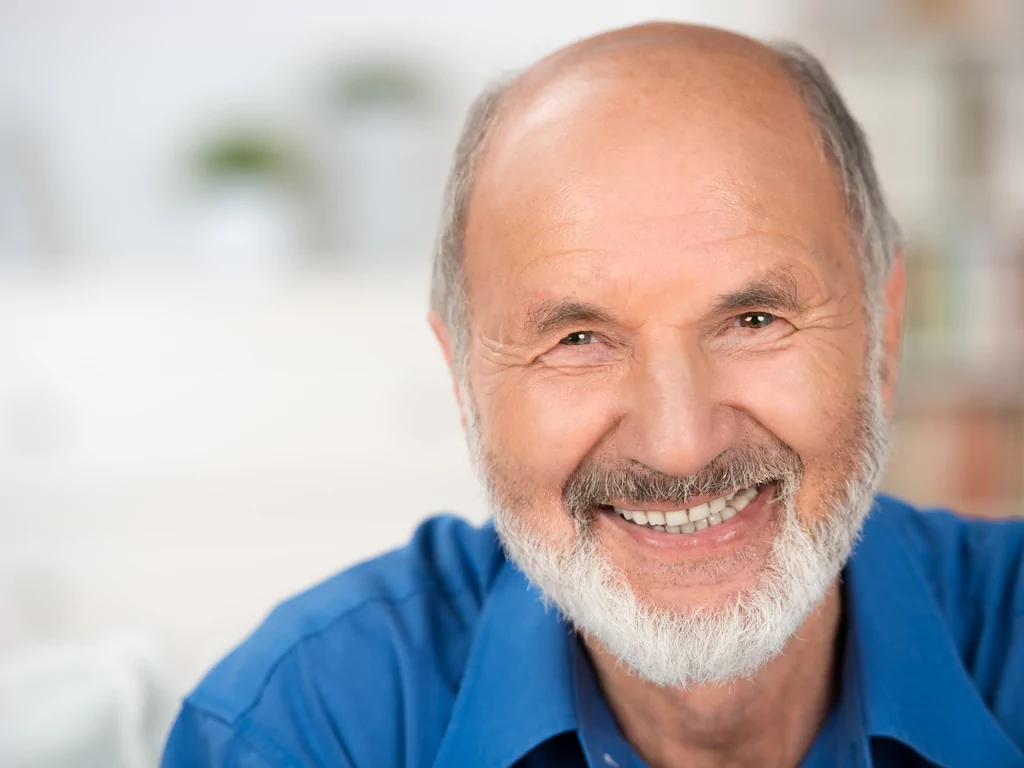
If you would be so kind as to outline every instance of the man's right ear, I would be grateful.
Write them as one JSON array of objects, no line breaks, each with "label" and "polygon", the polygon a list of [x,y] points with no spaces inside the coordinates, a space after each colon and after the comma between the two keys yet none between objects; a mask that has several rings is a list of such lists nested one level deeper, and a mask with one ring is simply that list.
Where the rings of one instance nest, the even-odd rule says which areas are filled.
[{"label": "man's right ear", "polygon": [[446,327],[436,311],[432,310],[428,314],[428,322],[432,330],[442,349],[446,363],[450,370],[452,367],[452,347],[449,335]]},{"label": "man's right ear", "polygon": [[453,361],[454,349],[450,335],[444,323],[436,312],[431,310],[428,315],[428,321],[442,349],[452,382],[453,388],[461,414],[465,413],[462,391]]}]

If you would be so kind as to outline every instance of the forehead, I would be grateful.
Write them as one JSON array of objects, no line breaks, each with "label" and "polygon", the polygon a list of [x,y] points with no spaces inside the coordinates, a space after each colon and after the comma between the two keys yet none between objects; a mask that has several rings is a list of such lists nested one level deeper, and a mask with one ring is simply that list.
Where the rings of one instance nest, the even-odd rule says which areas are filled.
[{"label": "forehead", "polygon": [[544,280],[592,281],[597,273],[613,279],[618,272],[646,274],[655,288],[672,276],[713,278],[720,267],[763,271],[795,258],[822,275],[834,273],[848,279],[852,262],[842,196],[818,135],[797,94],[782,75],[757,68],[740,74],[688,76],[664,69],[632,79],[613,69],[599,67],[576,73],[523,98],[497,130],[484,157],[470,205],[465,245],[471,302],[500,306],[500,295],[544,285]]}]

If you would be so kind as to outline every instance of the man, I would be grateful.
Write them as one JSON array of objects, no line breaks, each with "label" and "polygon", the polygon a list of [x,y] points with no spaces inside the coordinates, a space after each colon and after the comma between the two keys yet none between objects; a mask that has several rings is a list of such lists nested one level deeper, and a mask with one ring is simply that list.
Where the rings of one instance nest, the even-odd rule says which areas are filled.
[{"label": "man", "polygon": [[864,138],[818,63],[798,47],[773,47],[708,28],[655,23],[602,35],[557,52],[476,102],[457,150],[435,274],[431,321],[450,365],[473,456],[492,500],[493,524],[478,531],[450,517],[425,522],[408,547],[344,573],[282,606],[188,698],[168,742],[164,766],[894,766],[1023,766],[1024,737],[1024,525],[965,522],[942,512],[922,513],[874,493],[885,458],[900,342],[904,271],[894,225],[884,203]]}]

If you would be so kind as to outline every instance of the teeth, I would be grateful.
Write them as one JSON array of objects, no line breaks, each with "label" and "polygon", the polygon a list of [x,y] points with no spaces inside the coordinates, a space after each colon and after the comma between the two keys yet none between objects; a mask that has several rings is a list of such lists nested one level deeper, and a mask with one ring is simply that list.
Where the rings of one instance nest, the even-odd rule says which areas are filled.
[{"label": "teeth", "polygon": [[683,525],[689,521],[687,510],[679,510],[665,513],[666,524],[670,526],[679,526]]},{"label": "teeth", "polygon": [[693,507],[687,510],[661,511],[648,511],[614,508],[614,511],[635,524],[645,525],[662,532],[688,534],[729,520],[745,508],[757,496],[758,490],[754,487],[738,489],[730,494]]},{"label": "teeth", "polygon": [[704,503],[689,510],[689,520],[695,522],[704,519],[710,514],[710,506],[708,503]]}]

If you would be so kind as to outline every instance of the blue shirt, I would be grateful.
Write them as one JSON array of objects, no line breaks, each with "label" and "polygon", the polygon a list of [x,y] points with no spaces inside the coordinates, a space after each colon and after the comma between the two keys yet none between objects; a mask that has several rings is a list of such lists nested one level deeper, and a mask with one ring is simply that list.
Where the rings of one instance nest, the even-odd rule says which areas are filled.
[{"label": "blue shirt", "polygon": [[[491,525],[476,529],[450,516],[425,521],[408,546],[342,573],[278,607],[244,643],[214,668],[185,702],[165,748],[163,768],[342,766],[436,766],[440,768],[638,767],[644,765],[618,729],[575,635],[556,611],[545,611],[538,595],[504,557]],[[1024,766],[1024,523],[967,521],[943,512],[922,512],[880,496],[843,577],[845,626],[839,698],[802,765],[807,766]]]}]

